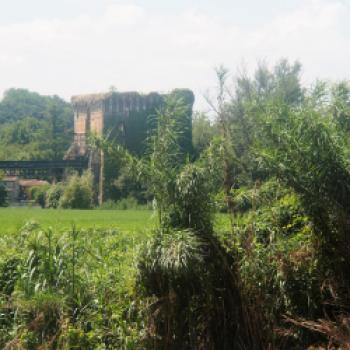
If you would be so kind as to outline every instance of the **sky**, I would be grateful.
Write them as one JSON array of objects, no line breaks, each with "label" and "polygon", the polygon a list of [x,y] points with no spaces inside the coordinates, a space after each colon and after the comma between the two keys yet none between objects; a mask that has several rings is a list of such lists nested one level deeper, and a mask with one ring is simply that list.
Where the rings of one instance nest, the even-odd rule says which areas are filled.
[{"label": "sky", "polygon": [[119,91],[166,92],[176,88],[189,88],[194,91],[197,99],[196,108],[205,109],[204,95],[215,86],[214,68],[223,63],[229,69],[233,77],[241,69],[252,72],[260,60],[272,65],[281,58],[288,58],[291,62],[298,60],[303,64],[302,79],[304,84],[309,86],[316,78],[330,80],[350,79],[350,0],[145,0],[0,0],[0,96],[9,88],[26,88],[47,95],[56,94],[68,100],[72,95],[107,91],[112,85]]}]

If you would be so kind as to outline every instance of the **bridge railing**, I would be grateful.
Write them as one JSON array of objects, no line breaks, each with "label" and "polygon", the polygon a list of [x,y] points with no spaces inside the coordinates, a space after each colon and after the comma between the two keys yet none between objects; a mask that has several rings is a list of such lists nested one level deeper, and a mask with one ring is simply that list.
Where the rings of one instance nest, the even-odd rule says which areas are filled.
[{"label": "bridge railing", "polygon": [[83,158],[82,159],[72,160],[61,160],[47,161],[43,160],[33,161],[0,161],[0,169],[57,169],[74,168],[78,169],[87,167],[88,163],[87,159]]}]

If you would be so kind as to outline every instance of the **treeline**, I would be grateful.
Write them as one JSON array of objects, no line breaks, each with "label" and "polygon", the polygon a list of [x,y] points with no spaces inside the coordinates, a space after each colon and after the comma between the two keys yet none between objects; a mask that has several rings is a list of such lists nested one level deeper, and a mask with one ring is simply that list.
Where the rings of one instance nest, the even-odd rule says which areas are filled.
[{"label": "treeline", "polygon": [[64,154],[71,144],[73,137],[73,111],[70,104],[66,102],[57,96],[43,96],[33,92],[23,89],[11,89],[6,91],[3,98],[0,103],[0,160],[29,160],[52,159],[62,159]]}]

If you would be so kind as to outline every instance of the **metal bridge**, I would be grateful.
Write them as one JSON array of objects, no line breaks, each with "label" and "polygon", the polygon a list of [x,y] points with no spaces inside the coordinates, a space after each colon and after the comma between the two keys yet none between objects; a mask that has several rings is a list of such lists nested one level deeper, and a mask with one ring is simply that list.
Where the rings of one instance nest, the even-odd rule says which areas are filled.
[{"label": "metal bridge", "polygon": [[8,176],[35,177],[51,177],[49,176],[61,177],[66,169],[76,170],[80,172],[88,167],[88,160],[84,158],[74,160],[66,160],[44,161],[46,160],[38,161],[0,161],[0,172],[2,172]]}]

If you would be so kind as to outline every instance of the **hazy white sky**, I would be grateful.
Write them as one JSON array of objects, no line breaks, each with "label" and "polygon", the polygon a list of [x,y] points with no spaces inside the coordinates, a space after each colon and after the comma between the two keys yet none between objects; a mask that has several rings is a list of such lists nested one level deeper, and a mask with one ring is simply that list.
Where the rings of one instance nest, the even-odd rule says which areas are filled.
[{"label": "hazy white sky", "polygon": [[167,91],[177,87],[187,87],[194,90],[199,101],[197,107],[203,108],[204,104],[199,96],[214,84],[213,68],[222,62],[234,72],[243,64],[251,70],[258,60],[264,59],[271,63],[282,57],[300,61],[303,65],[303,76],[306,84],[318,77],[324,79],[350,79],[350,0],[167,0],[0,0],[0,94],[10,87],[23,87],[45,94],[57,94],[67,99],[74,94],[105,91],[113,84],[118,90]]}]

